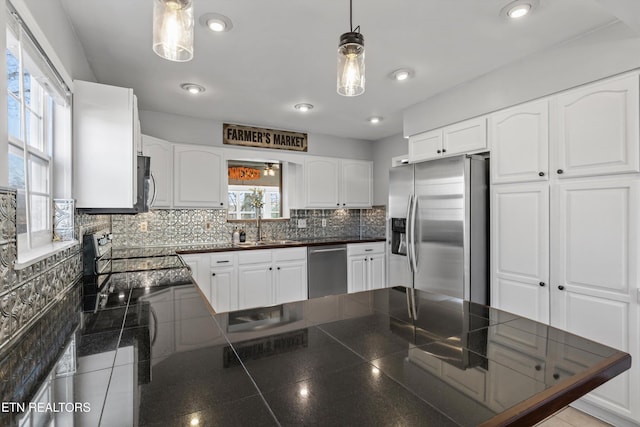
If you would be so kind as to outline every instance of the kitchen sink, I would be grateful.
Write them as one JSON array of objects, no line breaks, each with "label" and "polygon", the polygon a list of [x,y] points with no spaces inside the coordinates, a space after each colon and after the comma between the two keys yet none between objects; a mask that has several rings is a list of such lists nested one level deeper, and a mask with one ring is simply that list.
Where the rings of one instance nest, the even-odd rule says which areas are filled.
[{"label": "kitchen sink", "polygon": [[254,241],[248,242],[236,243],[236,246],[243,247],[269,246],[290,245],[298,245],[302,243],[294,240],[288,240],[272,240]]}]

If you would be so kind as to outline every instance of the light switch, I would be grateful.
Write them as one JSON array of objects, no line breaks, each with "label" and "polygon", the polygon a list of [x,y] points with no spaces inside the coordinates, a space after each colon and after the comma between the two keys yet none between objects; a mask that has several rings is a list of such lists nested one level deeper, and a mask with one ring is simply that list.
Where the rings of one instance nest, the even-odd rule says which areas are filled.
[{"label": "light switch", "polygon": [[297,227],[300,228],[307,228],[306,219],[298,219],[297,222]]}]

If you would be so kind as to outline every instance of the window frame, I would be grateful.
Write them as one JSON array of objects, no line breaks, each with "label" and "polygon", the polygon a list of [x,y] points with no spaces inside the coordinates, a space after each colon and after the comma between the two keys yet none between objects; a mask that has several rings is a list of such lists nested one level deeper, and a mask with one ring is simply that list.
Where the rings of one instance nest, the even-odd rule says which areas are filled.
[{"label": "window frame", "polygon": [[[19,117],[19,136],[12,135],[7,126],[8,150],[16,152],[22,155],[24,179],[24,187],[17,190],[23,193],[26,219],[26,230],[17,235],[19,252],[30,250],[51,243],[53,236],[53,137],[55,133],[55,109],[53,97],[34,76],[33,72],[42,73],[34,60],[30,59],[24,46],[24,33],[20,28],[17,35],[12,27],[7,25],[5,29],[7,36],[4,60],[8,62],[8,53],[17,61],[18,95],[7,86],[7,104],[12,100],[18,105]],[[44,188],[35,189],[33,168],[36,163],[44,164],[45,172],[42,176],[46,182]],[[36,219],[34,215],[34,198],[41,198],[45,201],[43,213]],[[36,107],[32,94],[37,86],[39,94]],[[27,100],[26,77],[28,73],[29,79],[29,90],[31,94]],[[34,231],[35,223],[45,225]],[[6,77],[8,82],[10,70],[7,66]],[[37,120],[38,125],[34,127],[33,122],[34,116]],[[33,138],[37,138],[37,144],[33,143]],[[6,118],[9,122],[9,110]],[[27,68],[34,67],[33,71]]]}]

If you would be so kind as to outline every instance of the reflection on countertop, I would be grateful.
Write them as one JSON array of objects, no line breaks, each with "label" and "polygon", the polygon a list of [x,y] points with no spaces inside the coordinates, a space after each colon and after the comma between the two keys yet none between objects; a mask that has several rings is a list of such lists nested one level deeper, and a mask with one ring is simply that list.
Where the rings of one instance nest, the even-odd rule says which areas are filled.
[{"label": "reflection on countertop", "polygon": [[[108,285],[109,296],[100,310],[81,312],[80,285],[72,288],[52,313],[47,313],[24,339],[5,352],[0,367],[3,402],[62,402],[88,404],[90,411],[39,412],[26,410],[1,413],[1,425],[17,425],[44,417],[58,425],[72,426],[191,425],[197,418],[199,425],[440,425],[478,425],[521,405],[514,414],[525,417],[535,402],[538,417],[552,412],[629,367],[629,355],[565,332],[485,306],[405,288],[395,288],[326,297],[263,308],[214,315],[196,286],[176,275],[180,268],[121,273],[130,277]],[[580,388],[579,382],[588,378],[588,387]],[[545,400],[545,390],[556,399]],[[156,274],[173,280],[156,280]]]}]

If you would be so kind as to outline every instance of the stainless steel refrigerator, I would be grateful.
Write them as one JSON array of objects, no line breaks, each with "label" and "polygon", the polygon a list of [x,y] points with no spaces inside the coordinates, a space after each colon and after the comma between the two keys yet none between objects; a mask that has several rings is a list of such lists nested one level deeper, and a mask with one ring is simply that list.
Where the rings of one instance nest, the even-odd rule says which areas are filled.
[{"label": "stainless steel refrigerator", "polygon": [[405,286],[451,296],[488,305],[488,181],[489,159],[479,156],[468,156],[464,155],[397,167],[390,169],[388,221],[388,238],[390,245],[388,261],[389,286]]}]

